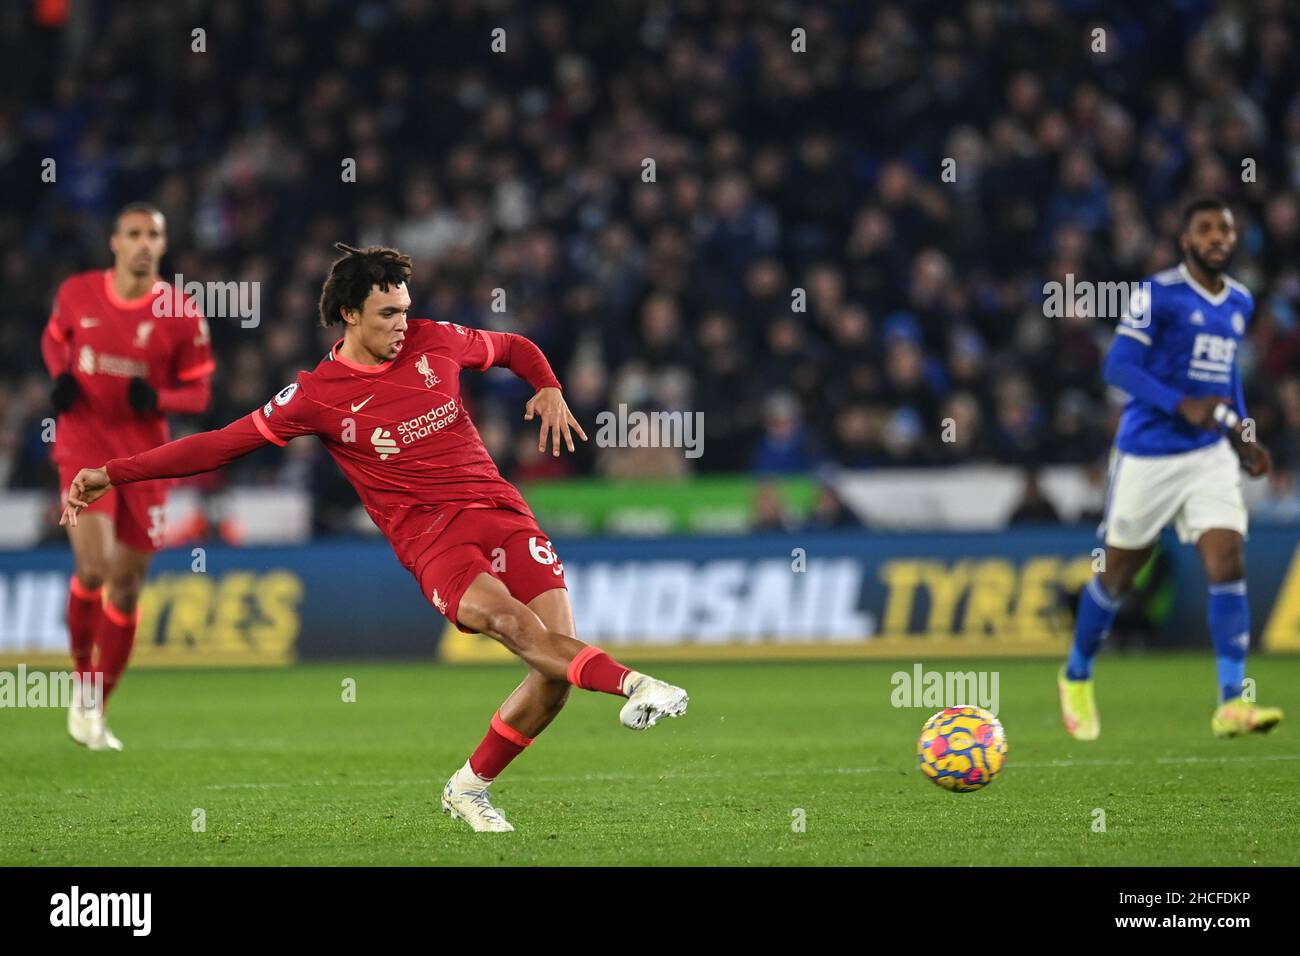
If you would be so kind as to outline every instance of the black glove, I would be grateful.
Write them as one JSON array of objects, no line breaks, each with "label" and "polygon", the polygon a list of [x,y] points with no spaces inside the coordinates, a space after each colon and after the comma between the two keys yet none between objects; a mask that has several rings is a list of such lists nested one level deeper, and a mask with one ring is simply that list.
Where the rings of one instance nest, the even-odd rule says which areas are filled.
[{"label": "black glove", "polygon": [[158,395],[155,389],[141,377],[133,377],[130,381],[128,387],[128,400],[132,408],[141,412],[151,412],[156,410],[158,403]]},{"label": "black glove", "polygon": [[64,372],[55,378],[53,388],[51,392],[51,402],[55,410],[60,413],[67,411],[75,401],[79,393],[79,388],[73,374],[69,372]]}]

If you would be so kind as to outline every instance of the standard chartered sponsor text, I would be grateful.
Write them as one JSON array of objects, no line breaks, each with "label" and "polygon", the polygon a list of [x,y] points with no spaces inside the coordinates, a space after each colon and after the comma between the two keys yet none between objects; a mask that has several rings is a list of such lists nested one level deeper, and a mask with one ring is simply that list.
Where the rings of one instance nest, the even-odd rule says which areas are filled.
[{"label": "standard chartered sponsor text", "polygon": [[454,422],[460,411],[455,400],[451,399],[439,406],[431,407],[429,411],[421,415],[398,424],[397,430],[403,444],[408,444],[441,430]]}]

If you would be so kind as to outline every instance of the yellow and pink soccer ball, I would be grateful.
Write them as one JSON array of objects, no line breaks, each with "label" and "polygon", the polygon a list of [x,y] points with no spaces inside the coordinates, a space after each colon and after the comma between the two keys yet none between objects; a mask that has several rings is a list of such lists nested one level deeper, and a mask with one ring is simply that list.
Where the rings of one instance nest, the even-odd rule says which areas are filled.
[{"label": "yellow and pink soccer ball", "polygon": [[1004,729],[995,716],[986,710],[972,706],[949,707],[935,714],[924,725],[917,746],[919,765],[923,774],[938,786],[953,792],[971,792],[987,786],[1002,770],[1006,762],[1007,743]]}]

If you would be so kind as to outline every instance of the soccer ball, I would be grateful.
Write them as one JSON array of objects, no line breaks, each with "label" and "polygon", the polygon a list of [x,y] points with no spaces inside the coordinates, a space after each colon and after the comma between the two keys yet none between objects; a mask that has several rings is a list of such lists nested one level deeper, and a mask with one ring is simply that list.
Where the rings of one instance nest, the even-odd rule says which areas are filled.
[{"label": "soccer ball", "polygon": [[947,708],[935,714],[924,725],[917,746],[919,765],[923,774],[937,785],[949,791],[966,792],[978,790],[989,784],[1004,767],[1007,748],[1006,735],[1000,722],[985,709],[969,706]]}]

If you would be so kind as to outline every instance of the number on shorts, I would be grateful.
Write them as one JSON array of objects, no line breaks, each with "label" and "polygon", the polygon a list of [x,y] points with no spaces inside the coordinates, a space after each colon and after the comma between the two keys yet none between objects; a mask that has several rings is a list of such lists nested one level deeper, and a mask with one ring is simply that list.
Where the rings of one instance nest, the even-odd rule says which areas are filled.
[{"label": "number on shorts", "polygon": [[563,567],[553,549],[550,540],[546,539],[542,544],[538,544],[538,538],[530,535],[529,544],[529,549],[532,556],[537,562],[549,566],[553,566],[553,572],[557,576],[563,572]]}]

